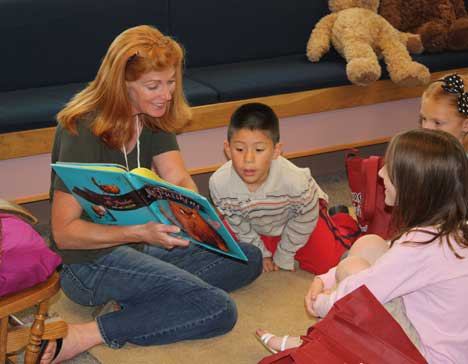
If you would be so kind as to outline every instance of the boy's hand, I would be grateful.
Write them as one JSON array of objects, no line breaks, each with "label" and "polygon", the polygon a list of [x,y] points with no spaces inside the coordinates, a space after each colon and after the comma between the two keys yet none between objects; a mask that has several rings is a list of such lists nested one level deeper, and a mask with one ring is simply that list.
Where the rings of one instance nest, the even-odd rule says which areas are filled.
[{"label": "boy's hand", "polygon": [[263,259],[263,272],[266,272],[279,271],[279,267],[274,263],[272,258],[270,257],[266,257],[264,258]]},{"label": "boy's hand", "polygon": [[308,312],[312,315],[317,317],[317,315],[314,310],[313,307],[316,299],[318,295],[324,291],[324,286],[323,282],[319,277],[315,277],[313,280],[305,297],[305,305]]}]

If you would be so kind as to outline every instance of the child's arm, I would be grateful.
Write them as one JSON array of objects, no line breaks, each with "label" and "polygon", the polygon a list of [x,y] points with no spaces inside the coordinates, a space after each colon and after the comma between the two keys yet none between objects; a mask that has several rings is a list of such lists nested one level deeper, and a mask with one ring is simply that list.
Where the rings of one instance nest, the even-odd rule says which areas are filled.
[{"label": "child's arm", "polygon": [[225,216],[226,221],[228,222],[231,229],[235,234],[239,241],[252,244],[259,248],[261,250],[263,258],[263,272],[267,272],[278,271],[279,267],[273,261],[271,252],[266,248],[263,242],[260,237],[253,229],[249,221],[248,220],[233,216]]},{"label": "child's arm", "polygon": [[337,283],[336,278],[336,267],[333,267],[326,273],[317,276],[323,283],[324,289],[326,290],[330,290],[334,287],[335,287]]},{"label": "child's arm", "polygon": [[317,296],[324,291],[324,284],[322,280],[321,280],[319,276],[315,276],[313,280],[305,297],[305,305],[307,310],[311,315],[316,316],[317,316],[316,312],[314,310],[314,306]]},{"label": "child's arm", "polygon": [[222,201],[224,199],[228,199],[228,197],[223,195],[216,187],[216,184],[212,176],[209,182],[210,195],[213,203],[218,210],[223,216],[224,219],[228,222],[230,227],[240,242],[253,244],[261,250],[263,258],[271,258],[272,254],[265,246],[259,235],[252,227],[250,221],[242,216],[240,211],[227,211],[224,207]]},{"label": "child's arm", "polygon": [[252,244],[259,248],[262,252],[263,257],[270,257],[271,259],[272,254],[265,246],[258,233],[253,229],[251,224],[249,220],[244,218],[239,215],[227,215],[221,210],[225,218],[232,230],[236,235],[240,242]]},{"label": "child's arm", "polygon": [[336,289],[328,295],[318,294],[313,308],[316,313],[319,307],[329,308],[320,314],[325,315],[335,302],[362,285],[366,285],[382,305],[397,297],[403,296],[416,291],[423,287],[439,282],[441,278],[440,273],[447,265],[445,253],[436,243],[416,246],[411,244],[401,244],[401,241],[426,241],[431,235],[427,234],[410,232],[395,242],[391,249],[387,252],[371,267],[347,277],[337,285]]},{"label": "child's arm", "polygon": [[309,176],[303,186],[302,193],[296,195],[291,202],[291,208],[296,210],[295,215],[287,223],[282,233],[280,242],[273,258],[274,262],[282,269],[291,270],[294,268],[294,256],[297,250],[306,244],[317,223],[319,212],[319,199],[320,189],[313,178]]},{"label": "child's arm", "polygon": [[312,315],[318,317],[322,310],[319,308],[315,307],[315,302],[319,294],[329,291],[336,286],[336,267],[332,267],[327,273],[321,275],[315,276],[313,280],[305,297],[305,305],[308,312]]}]

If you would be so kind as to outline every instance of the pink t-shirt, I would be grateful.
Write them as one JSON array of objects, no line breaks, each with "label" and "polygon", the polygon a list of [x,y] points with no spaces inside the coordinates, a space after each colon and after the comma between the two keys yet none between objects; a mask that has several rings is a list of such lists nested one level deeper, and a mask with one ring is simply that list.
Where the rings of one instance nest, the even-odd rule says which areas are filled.
[{"label": "pink t-shirt", "polygon": [[[320,294],[315,303],[314,310],[321,316],[327,313],[334,302],[362,285],[366,285],[379,301],[384,304],[397,297],[402,297],[406,308],[407,316],[419,334],[421,341],[421,351],[430,364],[468,363],[468,249],[459,247],[453,240],[452,245],[459,255],[466,257],[465,259],[458,259],[444,241],[441,245],[440,240],[424,245],[402,244],[403,241],[427,241],[432,235],[422,232],[411,232],[397,241],[390,250],[386,253],[370,268],[344,279],[330,295]],[[334,269],[319,277],[324,281],[325,288],[330,288],[334,281]]]}]

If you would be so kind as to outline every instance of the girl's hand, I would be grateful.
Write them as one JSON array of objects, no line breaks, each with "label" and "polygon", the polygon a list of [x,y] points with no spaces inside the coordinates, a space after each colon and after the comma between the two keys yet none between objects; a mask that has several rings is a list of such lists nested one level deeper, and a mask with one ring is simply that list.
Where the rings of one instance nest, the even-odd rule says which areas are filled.
[{"label": "girl's hand", "polygon": [[170,235],[172,233],[176,233],[180,232],[180,228],[174,225],[169,225],[161,224],[153,222],[149,222],[140,226],[142,227],[141,234],[141,241],[153,245],[159,245],[166,249],[170,250],[176,247],[186,247],[189,245],[189,241],[181,238]]},{"label": "girl's hand", "polygon": [[313,280],[305,297],[305,303],[306,309],[308,313],[316,317],[317,317],[317,315],[313,309],[315,301],[318,295],[324,291],[324,286],[323,282],[319,277],[315,277]]},{"label": "girl's hand", "polygon": [[274,263],[272,258],[270,257],[266,257],[264,258],[263,259],[263,272],[266,272],[279,271],[279,267]]}]

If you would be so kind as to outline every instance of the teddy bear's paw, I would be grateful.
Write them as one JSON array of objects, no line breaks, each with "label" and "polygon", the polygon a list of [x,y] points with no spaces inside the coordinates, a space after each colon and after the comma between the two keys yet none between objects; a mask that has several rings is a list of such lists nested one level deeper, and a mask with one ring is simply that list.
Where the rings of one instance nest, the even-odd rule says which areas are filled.
[{"label": "teddy bear's paw", "polygon": [[422,37],[418,34],[409,34],[408,32],[407,47],[408,51],[413,54],[419,54],[423,52],[424,50],[423,44],[421,38]]},{"label": "teddy bear's paw", "polygon": [[418,28],[418,32],[421,36],[422,43],[425,51],[433,53],[440,52],[447,48],[448,40],[448,35],[446,27],[440,22],[431,21],[424,24]]},{"label": "teddy bear's paw", "polygon": [[410,87],[424,85],[428,84],[430,81],[430,73],[427,67],[419,63],[415,62],[411,62],[410,64],[405,67],[399,67],[394,69],[390,74],[392,81],[401,86],[406,87]]},{"label": "teddy bear's paw", "polygon": [[354,84],[361,86],[366,86],[375,81],[379,79],[381,75],[381,69],[378,63],[374,59],[362,58],[355,58],[348,62],[346,69],[347,75],[349,80]]},{"label": "teddy bear's paw", "polygon": [[452,50],[468,50],[468,17],[466,17],[457,19],[453,24],[449,32],[448,41],[448,48]]},{"label": "teddy bear's paw", "polygon": [[318,62],[324,54],[328,51],[327,47],[320,47],[317,46],[313,47],[307,48],[307,54],[306,52],[308,59],[312,62]]}]

